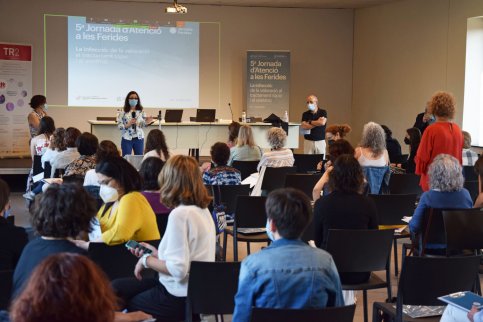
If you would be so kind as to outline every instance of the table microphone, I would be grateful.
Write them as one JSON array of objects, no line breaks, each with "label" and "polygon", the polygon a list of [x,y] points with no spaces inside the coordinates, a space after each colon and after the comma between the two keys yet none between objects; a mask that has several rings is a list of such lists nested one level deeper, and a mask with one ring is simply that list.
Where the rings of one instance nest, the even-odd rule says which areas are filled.
[{"label": "table microphone", "polygon": [[230,109],[232,120],[233,122],[234,120],[233,112],[232,109],[231,104],[229,101],[228,105]]},{"label": "table microphone", "polygon": [[[136,117],[136,113],[137,112],[133,111],[131,113],[132,118],[135,119]],[[132,124],[132,128],[135,132],[136,130],[136,124]]]},{"label": "table microphone", "polygon": [[162,113],[160,109],[158,112],[157,120],[160,122],[162,118],[161,112]]}]

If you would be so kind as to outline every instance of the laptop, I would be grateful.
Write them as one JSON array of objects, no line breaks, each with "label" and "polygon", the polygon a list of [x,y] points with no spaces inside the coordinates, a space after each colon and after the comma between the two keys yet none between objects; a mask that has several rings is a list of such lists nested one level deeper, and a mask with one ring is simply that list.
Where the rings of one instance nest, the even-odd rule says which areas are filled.
[{"label": "laptop", "polygon": [[180,123],[182,119],[183,111],[182,109],[167,109],[165,113],[165,122],[168,123]]},{"label": "laptop", "polygon": [[215,122],[215,118],[216,110],[214,109],[197,109],[196,120],[196,122],[211,122],[209,123]]}]

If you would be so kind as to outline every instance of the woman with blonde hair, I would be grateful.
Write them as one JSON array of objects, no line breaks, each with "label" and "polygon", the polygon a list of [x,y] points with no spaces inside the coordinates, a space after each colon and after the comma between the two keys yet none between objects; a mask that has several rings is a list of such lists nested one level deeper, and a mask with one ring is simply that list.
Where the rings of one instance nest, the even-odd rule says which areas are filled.
[{"label": "woman with blonde hair", "polygon": [[236,146],[232,147],[230,150],[230,157],[228,163],[230,167],[234,161],[256,161],[260,160],[262,153],[260,147],[255,144],[251,127],[248,125],[242,125],[239,130],[237,142]]},{"label": "woman with blonde hair", "polygon": [[[118,295],[124,300],[129,311],[138,310],[151,314],[159,320],[179,321],[184,320],[190,265],[191,261],[206,261],[211,262],[215,260],[215,253],[216,237],[215,226],[208,207],[211,200],[201,178],[201,173],[196,160],[187,156],[177,155],[168,159],[159,176],[161,202],[167,206],[173,209],[170,214],[165,233],[158,249],[146,243],[141,244],[151,250],[151,254],[144,254],[139,250],[132,250],[133,254],[140,258],[134,269],[135,276],[139,281],[132,278],[114,281],[114,288],[118,291]],[[141,272],[146,269],[152,269],[158,273],[158,279],[145,279],[141,281]]]}]

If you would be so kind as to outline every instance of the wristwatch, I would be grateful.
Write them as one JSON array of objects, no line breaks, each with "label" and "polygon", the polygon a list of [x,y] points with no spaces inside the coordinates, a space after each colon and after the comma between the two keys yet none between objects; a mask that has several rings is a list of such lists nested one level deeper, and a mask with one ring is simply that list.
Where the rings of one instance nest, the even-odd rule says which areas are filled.
[{"label": "wristwatch", "polygon": [[147,264],[147,258],[152,255],[148,254],[144,254],[141,258],[142,263],[143,267],[147,269],[148,268],[149,268]]}]

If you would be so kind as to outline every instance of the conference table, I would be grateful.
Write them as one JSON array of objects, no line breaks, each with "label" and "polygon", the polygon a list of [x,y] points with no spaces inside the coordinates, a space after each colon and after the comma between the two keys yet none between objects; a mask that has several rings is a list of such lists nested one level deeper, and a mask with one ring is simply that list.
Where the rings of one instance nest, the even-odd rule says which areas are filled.
[{"label": "conference table", "polygon": [[[212,145],[217,142],[226,142],[228,139],[228,126],[231,122],[215,122],[211,123],[199,122],[166,123],[162,121],[160,124],[157,120],[154,123],[143,129],[146,137],[151,130],[160,128],[163,132],[166,138],[168,148],[175,153],[187,153],[182,151],[188,149],[191,155],[198,157],[200,155],[209,156],[209,150]],[[120,146],[121,132],[117,127],[116,121],[88,120],[92,134],[96,135],[99,141],[106,140],[110,140]],[[255,142],[259,146],[263,149],[269,149],[270,147],[265,136],[272,125],[268,123],[256,122],[258,123],[245,123],[251,126]],[[299,123],[289,123],[287,141],[285,147],[295,149],[299,147]]]}]

